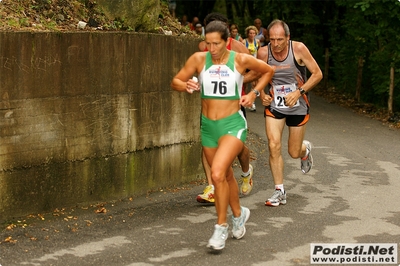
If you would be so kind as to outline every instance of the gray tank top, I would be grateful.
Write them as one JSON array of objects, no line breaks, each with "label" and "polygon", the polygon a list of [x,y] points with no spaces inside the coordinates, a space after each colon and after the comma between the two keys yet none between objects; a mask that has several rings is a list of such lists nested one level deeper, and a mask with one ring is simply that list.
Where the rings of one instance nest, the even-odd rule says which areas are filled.
[{"label": "gray tank top", "polygon": [[270,43],[268,45],[268,64],[275,67],[275,73],[272,79],[272,85],[270,88],[270,94],[273,98],[269,109],[278,111],[280,113],[288,115],[306,115],[309,109],[308,96],[304,94],[299,100],[294,107],[288,108],[284,103],[284,96],[292,91],[296,90],[300,84],[304,84],[307,78],[306,73],[306,66],[300,66],[295,59],[291,41],[289,41],[288,55],[283,61],[279,61],[274,58],[272,54]]}]

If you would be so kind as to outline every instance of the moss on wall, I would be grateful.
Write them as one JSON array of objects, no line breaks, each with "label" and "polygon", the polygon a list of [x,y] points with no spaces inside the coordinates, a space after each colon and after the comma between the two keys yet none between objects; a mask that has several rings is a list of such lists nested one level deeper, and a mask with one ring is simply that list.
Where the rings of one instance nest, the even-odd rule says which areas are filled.
[{"label": "moss on wall", "polygon": [[161,10],[159,0],[143,0],[139,1],[125,0],[116,0],[112,1],[106,0],[98,0],[97,2],[99,6],[110,19],[119,22],[125,26],[128,27],[134,31],[146,31],[146,32],[154,30],[158,25],[157,21]]}]

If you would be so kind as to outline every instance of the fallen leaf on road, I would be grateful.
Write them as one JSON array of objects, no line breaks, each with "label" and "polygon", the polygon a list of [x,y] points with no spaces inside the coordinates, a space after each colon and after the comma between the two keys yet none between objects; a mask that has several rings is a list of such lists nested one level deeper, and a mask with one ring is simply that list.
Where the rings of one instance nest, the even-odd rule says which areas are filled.
[{"label": "fallen leaf on road", "polygon": [[7,230],[11,230],[17,226],[15,224],[11,224],[6,227]]},{"label": "fallen leaf on road", "polygon": [[3,241],[11,243],[16,243],[17,241],[18,240],[13,240],[11,236],[8,237]]},{"label": "fallen leaf on road", "polygon": [[106,213],[107,212],[106,208],[102,207],[102,208],[96,210],[95,213]]}]

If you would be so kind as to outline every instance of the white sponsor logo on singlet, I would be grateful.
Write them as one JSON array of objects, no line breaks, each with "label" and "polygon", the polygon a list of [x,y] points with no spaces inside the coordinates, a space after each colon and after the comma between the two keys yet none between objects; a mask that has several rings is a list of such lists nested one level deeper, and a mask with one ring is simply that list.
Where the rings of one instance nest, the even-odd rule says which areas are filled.
[{"label": "white sponsor logo on singlet", "polygon": [[211,66],[203,75],[204,79],[203,80],[203,88],[205,96],[220,97],[228,97],[235,96],[235,75],[232,75],[233,73],[229,68],[224,65],[223,66],[219,65]]},{"label": "white sponsor logo on singlet", "polygon": [[[290,93],[296,90],[297,89],[295,84],[287,84],[285,85],[278,85],[273,87],[274,93],[274,101],[277,108],[289,108],[285,103],[285,96]],[[294,106],[292,107],[295,107],[299,106],[299,99]]]}]

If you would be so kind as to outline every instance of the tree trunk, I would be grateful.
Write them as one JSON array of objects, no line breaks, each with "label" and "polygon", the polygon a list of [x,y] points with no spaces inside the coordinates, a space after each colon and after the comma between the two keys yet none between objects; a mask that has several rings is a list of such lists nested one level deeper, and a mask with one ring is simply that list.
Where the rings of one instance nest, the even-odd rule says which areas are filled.
[{"label": "tree trunk", "polygon": [[363,63],[364,61],[362,56],[360,56],[358,60],[357,76],[357,80],[356,91],[355,97],[358,103],[359,101],[360,103],[360,95],[362,83],[362,79]]},{"label": "tree trunk", "polygon": [[325,51],[325,61],[324,78],[324,89],[327,89],[328,83],[329,66],[329,48],[326,48]]},{"label": "tree trunk", "polygon": [[395,67],[391,66],[390,71],[390,82],[389,91],[388,108],[388,112],[390,116],[393,115],[393,103],[394,85],[394,68]]}]

